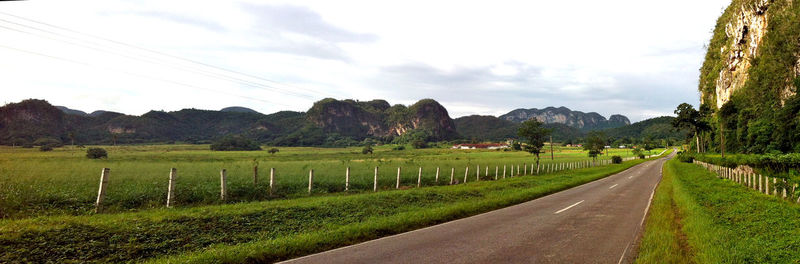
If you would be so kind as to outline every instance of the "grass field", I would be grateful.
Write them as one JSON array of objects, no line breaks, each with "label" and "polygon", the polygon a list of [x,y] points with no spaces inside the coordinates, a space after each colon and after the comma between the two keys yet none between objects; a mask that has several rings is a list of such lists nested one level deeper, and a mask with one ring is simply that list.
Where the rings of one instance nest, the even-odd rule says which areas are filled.
[{"label": "grass field", "polygon": [[[618,164],[553,173],[547,175],[518,177],[497,181],[483,181],[451,186],[438,186],[416,189],[349,194],[343,193],[283,200],[166,209],[162,208],[123,213],[73,216],[69,215],[0,220],[0,262],[115,262],[142,261],[160,263],[266,263],[321,251],[460,218],[523,202],[613,174],[643,162],[639,159]],[[496,154],[477,152],[448,154],[458,157]],[[444,150],[424,150],[431,153],[448,152]],[[502,153],[514,158],[515,153]]]},{"label": "grass field", "polygon": [[[503,166],[516,166],[533,163],[533,156],[525,152],[477,150],[427,149],[394,151],[390,145],[377,147],[374,154],[363,155],[360,148],[281,148],[279,153],[272,155],[265,151],[245,152],[211,152],[206,145],[160,145],[156,146],[104,146],[109,152],[109,159],[93,160],[85,159],[85,149],[66,147],[47,152],[30,149],[0,147],[0,218],[21,218],[46,215],[83,215],[92,212],[97,193],[100,172],[103,167],[112,168],[105,203],[106,213],[164,207],[170,168],[177,168],[176,203],[178,207],[218,204],[222,203],[219,198],[219,171],[226,168],[228,175],[228,203],[299,197],[307,196],[308,170],[315,169],[314,195],[344,191],[344,176],[346,167],[351,167],[351,192],[358,193],[372,190],[374,167],[379,167],[379,189],[394,189],[397,167],[402,167],[402,188],[416,187],[418,167],[423,167],[423,186],[443,185],[449,182],[451,168],[455,168],[455,178],[462,182],[466,167],[471,167],[469,181],[475,180],[474,173],[476,166],[481,166],[482,180],[492,179],[497,165],[502,175]],[[549,153],[541,158],[544,164],[590,160],[584,151],[577,148],[555,147],[555,160],[549,160]],[[268,195],[268,182],[269,168],[276,168],[276,180],[274,196]],[[600,157],[609,160],[610,155],[631,156],[630,150],[611,149],[609,155]],[[253,184],[253,165],[259,164],[259,184]],[[442,169],[439,183],[434,182],[436,166]],[[485,166],[490,166],[490,176],[485,175]],[[661,150],[653,150],[654,155]]]},{"label": "grass field", "polygon": [[637,263],[800,263],[800,205],[762,194],[730,181],[718,179],[714,174],[697,165],[679,162],[675,159],[665,164],[663,178],[655,194],[651,210],[647,220]]}]

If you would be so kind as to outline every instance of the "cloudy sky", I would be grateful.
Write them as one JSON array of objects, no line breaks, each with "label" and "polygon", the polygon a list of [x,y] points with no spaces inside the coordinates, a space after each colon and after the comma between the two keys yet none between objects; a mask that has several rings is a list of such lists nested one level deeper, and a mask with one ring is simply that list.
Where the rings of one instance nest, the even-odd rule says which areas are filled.
[{"label": "cloudy sky", "polygon": [[624,114],[634,121],[670,114],[680,102],[698,103],[697,74],[716,20],[730,0],[684,0],[662,1],[623,0],[523,1],[305,1],[135,1],[103,0],[99,1],[36,1],[0,2],[0,103],[16,102],[28,98],[45,99],[55,104],[89,112],[100,109],[139,115],[151,110],[178,110],[183,108],[218,109],[229,106],[244,106],[265,113],[287,110],[305,111],[316,101],[326,97],[363,100],[382,98],[393,104],[411,104],[422,98],[435,98],[455,117],[474,114],[500,115],[514,109],[558,106],[605,115]]}]

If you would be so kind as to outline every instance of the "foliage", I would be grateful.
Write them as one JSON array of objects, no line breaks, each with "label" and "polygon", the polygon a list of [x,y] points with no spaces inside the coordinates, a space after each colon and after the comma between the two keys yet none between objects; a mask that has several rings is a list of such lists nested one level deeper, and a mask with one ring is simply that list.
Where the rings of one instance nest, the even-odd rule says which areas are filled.
[{"label": "foliage", "polygon": [[374,151],[372,146],[370,145],[365,145],[362,150],[362,154],[373,154]]},{"label": "foliage", "polygon": [[520,124],[505,120],[492,116],[482,116],[474,115],[472,116],[461,117],[454,120],[457,131],[463,138],[473,140],[478,142],[485,141],[503,141],[515,137]]},{"label": "foliage", "polygon": [[41,145],[39,149],[39,150],[44,152],[45,151],[52,151],[53,149],[53,145],[48,144],[46,145]]},{"label": "foliage", "polygon": [[423,149],[428,147],[428,145],[426,141],[420,139],[416,139],[411,143],[414,148],[417,149]]},{"label": "foliage", "polygon": [[44,137],[46,138],[40,138],[34,141],[32,145],[41,146],[46,146],[55,147],[59,147],[63,146],[63,142],[59,140],[54,138]]},{"label": "foliage", "polygon": [[399,151],[405,150],[405,145],[398,145],[394,147],[393,146],[392,150]]},{"label": "foliage", "polygon": [[602,154],[605,147],[605,143],[604,134],[597,132],[593,131],[589,133],[583,146],[583,149],[588,151],[588,155],[594,159],[596,159],[599,154]]},{"label": "foliage", "polygon": [[541,153],[547,136],[551,133],[551,130],[542,127],[543,124],[537,120],[533,119],[521,123],[518,134],[521,139],[525,141],[525,145],[521,148],[525,151],[535,155],[537,168],[540,160],[540,153]]},{"label": "foliage", "polygon": [[612,163],[617,164],[621,164],[622,162],[622,158],[621,156],[613,155],[611,161],[612,159]]},{"label": "foliage", "polygon": [[280,150],[277,148],[270,148],[268,151],[269,154],[273,154],[273,155],[279,152]]},{"label": "foliage", "polygon": [[246,151],[261,150],[260,145],[254,141],[248,138],[240,136],[227,136],[217,140],[212,144],[211,143],[210,149],[216,151]]},{"label": "foliage", "polygon": [[95,159],[108,158],[108,155],[107,151],[103,148],[88,148],[86,152],[86,157],[90,159]]}]

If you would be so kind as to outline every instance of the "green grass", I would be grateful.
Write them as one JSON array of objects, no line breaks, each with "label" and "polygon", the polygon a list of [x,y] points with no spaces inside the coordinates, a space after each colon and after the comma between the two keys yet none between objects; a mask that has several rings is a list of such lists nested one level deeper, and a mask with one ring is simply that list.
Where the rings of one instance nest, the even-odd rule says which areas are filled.
[{"label": "green grass", "polygon": [[56,216],[0,220],[0,262],[119,262],[128,261],[218,263],[269,262],[308,254],[456,219],[523,202],[610,175],[638,164],[644,160],[637,160],[618,164],[535,176],[517,177],[499,181],[484,181],[452,186],[440,186],[417,189],[356,194],[337,194],[284,200],[168,209],[154,209],[127,213],[73,216]]},{"label": "green grass", "polygon": [[638,263],[667,263],[669,259],[679,263],[687,262],[702,263],[800,263],[800,206],[774,197],[761,194],[727,180],[718,179],[710,172],[697,165],[670,160],[664,167],[664,177],[656,193],[640,248]]},{"label": "green grass", "polygon": [[[469,166],[472,177],[476,165],[481,165],[482,180],[493,178],[495,166],[509,166],[533,163],[533,156],[525,152],[474,150],[432,149],[393,151],[391,146],[377,147],[373,155],[363,155],[360,148],[282,148],[278,154],[270,155],[265,151],[243,152],[211,152],[206,145],[161,145],[157,146],[106,146],[110,158],[103,160],[90,160],[85,157],[85,149],[66,147],[49,152],[41,152],[35,149],[0,147],[0,218],[20,218],[49,215],[86,215],[92,212],[97,193],[100,170],[105,167],[112,168],[105,203],[106,212],[122,212],[163,207],[165,203],[169,170],[173,167],[178,169],[176,203],[178,207],[222,204],[219,198],[219,170],[226,169],[228,173],[228,203],[259,201],[307,196],[308,170],[315,169],[314,195],[343,192],[345,167],[351,167],[351,192],[371,192],[374,167],[380,167],[379,185],[381,190],[394,189],[397,167],[402,167],[402,188],[416,187],[418,167],[423,167],[423,186],[442,185],[449,181],[450,168],[456,168],[455,178],[463,181],[464,169]],[[549,155],[543,155],[543,164],[589,160],[585,152],[576,148],[557,147],[554,161],[549,160]],[[276,168],[276,188],[273,196],[268,196],[268,182],[269,168]],[[259,163],[259,184],[253,185],[253,164]],[[610,155],[630,156],[629,150],[612,149]],[[434,182],[435,167],[441,167],[440,182]],[[491,166],[489,178],[485,174],[484,166]]]}]

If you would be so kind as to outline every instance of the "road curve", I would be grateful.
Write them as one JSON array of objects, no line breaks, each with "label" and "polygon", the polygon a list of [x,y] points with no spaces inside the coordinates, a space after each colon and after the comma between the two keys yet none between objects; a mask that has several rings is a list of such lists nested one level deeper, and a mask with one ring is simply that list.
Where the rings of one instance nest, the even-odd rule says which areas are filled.
[{"label": "road curve", "polygon": [[669,157],[646,162],[614,175],[521,204],[417,230],[290,260],[283,263],[630,263],[634,259],[639,236],[655,188],[661,178],[661,167]]}]

